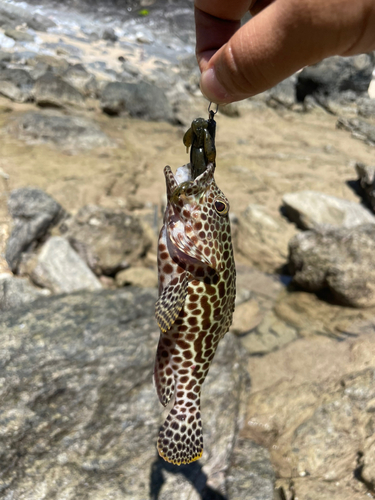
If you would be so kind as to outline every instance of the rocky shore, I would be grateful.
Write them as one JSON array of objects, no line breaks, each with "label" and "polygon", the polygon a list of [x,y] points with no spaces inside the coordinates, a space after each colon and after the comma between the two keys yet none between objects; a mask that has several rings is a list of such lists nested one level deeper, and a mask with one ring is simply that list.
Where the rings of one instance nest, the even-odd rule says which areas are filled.
[{"label": "rocky shore", "polygon": [[174,169],[188,161],[181,138],[193,119],[207,114],[207,104],[199,93],[199,73],[195,62],[192,0],[94,3],[74,2],[20,3],[0,0],[0,362],[0,497],[12,500],[66,498],[280,500],[359,500],[375,496],[375,393],[375,196],[375,129],[374,54],[330,59],[303,71],[256,98],[221,108],[217,116],[217,183],[229,198],[238,278],[236,311],[232,328],[221,343],[203,390],[205,452],[200,462],[176,468],[159,460],[154,443],[164,415],[152,385],[153,360],[159,333],[153,314],[157,292],[156,241],[165,202],[162,169],[167,163]]}]

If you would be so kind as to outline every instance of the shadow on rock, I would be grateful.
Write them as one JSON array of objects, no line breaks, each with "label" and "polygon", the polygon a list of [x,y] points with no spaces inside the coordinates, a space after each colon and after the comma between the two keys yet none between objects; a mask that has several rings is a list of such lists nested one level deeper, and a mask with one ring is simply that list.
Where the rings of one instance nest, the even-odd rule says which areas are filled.
[{"label": "shadow on rock", "polygon": [[207,485],[208,476],[204,473],[201,465],[199,461],[187,465],[177,466],[169,463],[158,457],[152,465],[150,477],[150,500],[159,500],[160,498],[161,491],[166,480],[162,473],[164,471],[172,475],[182,475],[195,489],[200,496],[201,500],[227,500],[227,498]]}]

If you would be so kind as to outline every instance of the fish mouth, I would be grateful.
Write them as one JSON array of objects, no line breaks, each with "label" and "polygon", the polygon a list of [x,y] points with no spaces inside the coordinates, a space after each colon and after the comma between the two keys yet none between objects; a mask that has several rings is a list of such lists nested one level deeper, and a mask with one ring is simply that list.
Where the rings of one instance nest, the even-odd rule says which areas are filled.
[{"label": "fish mouth", "polygon": [[[169,183],[170,201],[173,203],[177,203],[178,199],[182,196],[191,197],[189,196],[199,197],[206,191],[208,187],[210,182],[213,178],[213,173],[215,168],[214,164],[210,163],[204,172],[198,176],[195,180],[191,180],[190,166],[187,172],[189,180],[185,180],[182,175],[179,176],[177,171],[176,174],[178,175],[173,175],[173,187],[171,182]],[[167,183],[171,180],[167,178]]]}]

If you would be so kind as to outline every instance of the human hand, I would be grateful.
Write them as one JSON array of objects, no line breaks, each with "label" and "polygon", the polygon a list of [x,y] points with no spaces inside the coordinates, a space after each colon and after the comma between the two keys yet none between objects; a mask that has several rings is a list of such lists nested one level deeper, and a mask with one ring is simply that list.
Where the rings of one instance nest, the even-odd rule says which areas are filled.
[{"label": "human hand", "polygon": [[[249,97],[268,89],[307,65],[315,64],[326,57],[334,55],[347,56],[375,50],[375,0],[195,0],[196,35],[197,39],[196,52],[201,73],[201,92],[211,101],[217,103],[229,103]],[[248,9],[254,17],[242,27],[240,21]]]}]

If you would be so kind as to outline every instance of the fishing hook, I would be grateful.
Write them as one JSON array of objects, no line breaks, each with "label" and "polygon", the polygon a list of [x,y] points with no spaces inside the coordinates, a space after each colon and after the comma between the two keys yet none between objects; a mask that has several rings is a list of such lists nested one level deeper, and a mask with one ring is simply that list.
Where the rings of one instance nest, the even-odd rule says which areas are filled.
[{"label": "fishing hook", "polygon": [[212,101],[211,103],[210,101],[208,108],[208,112],[210,117],[213,117],[218,111],[219,106],[220,105],[216,104],[216,111],[211,110]]}]

